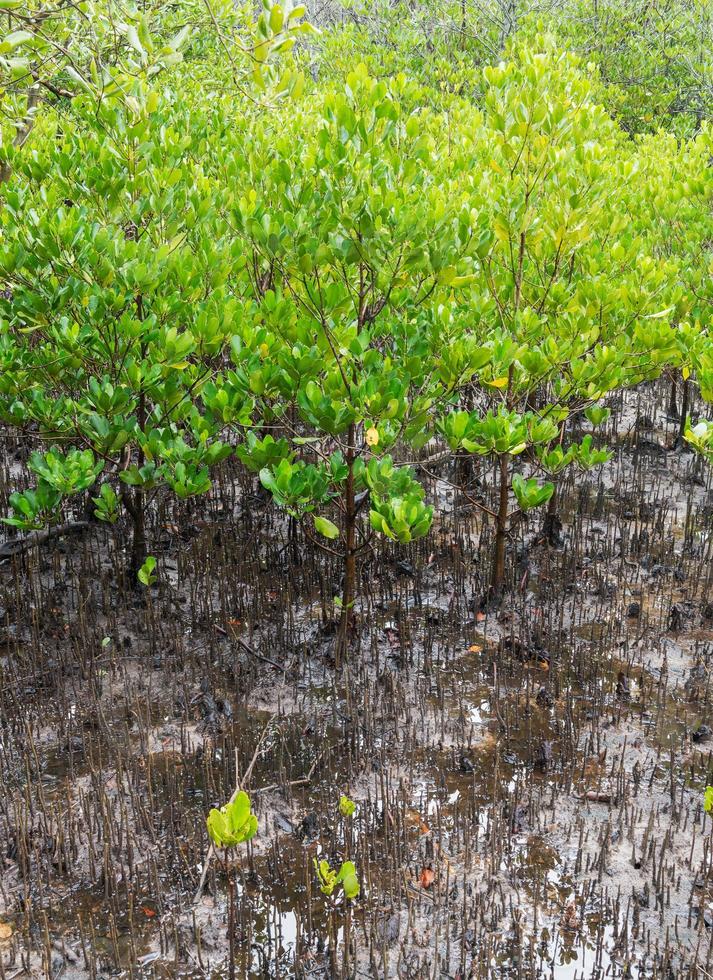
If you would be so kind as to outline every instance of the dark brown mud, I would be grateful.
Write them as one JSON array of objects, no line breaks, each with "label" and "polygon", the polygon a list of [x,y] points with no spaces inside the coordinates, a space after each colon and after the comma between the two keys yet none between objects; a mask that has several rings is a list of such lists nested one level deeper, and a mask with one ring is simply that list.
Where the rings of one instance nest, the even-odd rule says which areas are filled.
[{"label": "dark brown mud", "polygon": [[[259,817],[259,834],[238,856],[236,920],[237,976],[249,978],[327,977],[474,978],[704,978],[713,975],[712,825],[703,811],[703,789],[713,778],[710,668],[713,651],[713,496],[710,475],[691,453],[671,449],[677,426],[664,417],[665,391],[652,385],[619,402],[605,435],[616,456],[601,472],[576,477],[560,488],[562,540],[558,548],[537,542],[541,514],[520,525],[509,544],[510,590],[498,607],[485,602],[493,534],[454,487],[455,473],[447,464],[427,484],[438,513],[432,535],[408,550],[379,545],[361,569],[356,646],[337,672],[333,662],[340,571],[271,507],[248,477],[228,465],[210,496],[180,506],[156,501],[150,536],[161,573],[157,588],[138,591],[126,580],[127,546],[122,530],[97,526],[13,556],[0,566],[0,977],[226,977],[226,869],[214,859],[197,894],[207,856],[206,813],[229,798],[254,760],[247,786]],[[363,889],[350,910],[321,896],[311,866],[321,856],[356,861]],[[24,483],[26,447],[6,438],[0,497]],[[471,489],[488,497],[491,473],[473,471]],[[352,819],[338,814],[341,792],[358,803]]]}]

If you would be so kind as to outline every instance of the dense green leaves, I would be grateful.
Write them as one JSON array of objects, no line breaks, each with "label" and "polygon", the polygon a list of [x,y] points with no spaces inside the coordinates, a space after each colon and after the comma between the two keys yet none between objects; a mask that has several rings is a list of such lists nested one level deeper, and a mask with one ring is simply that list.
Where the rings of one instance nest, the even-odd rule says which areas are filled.
[{"label": "dense green leaves", "polygon": [[[567,23],[553,15],[547,33],[525,20],[502,58],[486,58],[487,43],[466,67],[466,41],[451,66],[415,44],[405,73],[382,71],[389,59],[339,68],[338,56],[306,93],[297,63],[276,57],[305,32],[302,8],[266,2],[252,31],[232,4],[220,2],[183,27],[177,11],[93,12],[99,37],[112,38],[95,70],[87,47],[71,63],[53,57],[42,80],[72,86],[63,109],[43,105],[42,120],[14,152],[0,219],[0,417],[60,446],[32,461],[39,486],[13,497],[11,522],[23,530],[57,520],[75,495],[90,492],[96,518],[114,525],[126,511],[142,549],[142,513],[160,493],[185,498],[209,491],[214,468],[233,454],[320,548],[344,559],[347,580],[376,533],[403,546],[428,532],[434,515],[419,470],[409,465],[426,447],[476,457],[483,473],[495,472],[497,504],[482,506],[503,541],[510,524],[536,507],[557,505],[557,483],[568,468],[591,469],[609,458],[595,430],[607,420],[609,395],[676,369],[713,398],[713,364],[707,330],[710,313],[711,134],[705,125],[685,140],[660,131],[633,141],[604,102],[618,87],[562,48]],[[4,38],[4,58],[20,50],[26,67],[47,52],[37,30]],[[179,53],[203,81],[186,98]],[[688,441],[708,453],[708,433],[698,423],[687,430]],[[619,31],[610,7],[601,10],[606,30]],[[322,41],[322,52],[338,52],[337,34]],[[294,99],[288,112],[273,108],[290,91]],[[616,109],[634,119],[636,99]],[[235,101],[251,74],[252,95]],[[341,608],[354,606],[346,584]],[[52,25],[60,36],[72,19]]]}]

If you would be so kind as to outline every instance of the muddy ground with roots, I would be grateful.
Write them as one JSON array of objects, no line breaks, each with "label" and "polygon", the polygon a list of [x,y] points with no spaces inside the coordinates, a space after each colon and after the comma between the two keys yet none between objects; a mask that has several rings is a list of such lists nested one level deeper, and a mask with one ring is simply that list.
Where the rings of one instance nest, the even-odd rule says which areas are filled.
[{"label": "muddy ground with roots", "polygon": [[[703,810],[703,789],[713,779],[710,663],[713,653],[713,494],[710,474],[692,453],[672,448],[678,423],[666,417],[667,392],[662,384],[643,388],[617,403],[605,435],[616,456],[602,471],[574,476],[561,489],[562,540],[555,546],[537,541],[541,513],[520,524],[509,545],[510,589],[500,605],[484,604],[493,531],[457,489],[452,464],[433,465],[423,477],[438,512],[431,535],[407,550],[379,544],[361,570],[358,637],[348,663],[336,671],[332,656],[340,569],[312,546],[236,466],[223,469],[210,496],[179,505],[158,498],[151,513],[152,545],[162,575],[157,588],[136,590],[127,580],[124,530],[92,524],[9,556],[0,565],[0,980],[22,977],[227,977],[227,877],[221,860],[208,855],[205,814],[245,784],[259,817],[259,835],[239,854],[235,950],[238,977],[558,978],[706,978],[713,975],[713,823]],[[315,856],[356,861],[363,891],[349,909],[320,895],[312,865]],[[4,436],[0,500],[24,481],[27,446]],[[490,470],[469,470],[469,495],[489,499]],[[358,803],[353,818],[339,816],[341,792]]]}]

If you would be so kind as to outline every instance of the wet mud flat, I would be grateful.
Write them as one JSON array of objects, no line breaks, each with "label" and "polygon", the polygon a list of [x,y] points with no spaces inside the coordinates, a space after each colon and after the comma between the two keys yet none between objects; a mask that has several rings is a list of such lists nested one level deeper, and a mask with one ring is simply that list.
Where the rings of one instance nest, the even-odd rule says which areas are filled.
[{"label": "wet mud flat", "polygon": [[[138,590],[126,580],[123,532],[91,524],[73,536],[54,539],[0,563],[0,977],[225,977],[228,957],[226,872],[220,859],[208,858],[205,814],[244,784],[260,820],[258,835],[238,856],[235,919],[236,975],[248,978],[328,977],[471,978],[705,978],[713,975],[713,823],[702,807],[705,786],[712,781],[713,503],[710,474],[693,455],[672,446],[677,423],[666,419],[664,386],[648,386],[617,403],[605,436],[616,455],[606,467],[560,487],[562,534],[555,544],[538,541],[541,513],[521,523],[509,544],[510,583],[502,603],[484,602],[493,532],[458,489],[454,469],[445,466],[425,482],[438,510],[432,534],[408,550],[378,545],[361,569],[358,636],[348,662],[337,670],[333,658],[340,571],[271,506],[250,478],[227,465],[211,494],[178,507],[158,499],[151,514],[153,547],[162,574],[156,588]],[[333,904],[318,891],[313,858],[354,859],[363,886],[358,901]],[[3,498],[23,480],[27,448],[5,438],[0,488]],[[456,474],[488,501],[488,469]],[[342,792],[358,805],[352,818],[338,813]]]}]

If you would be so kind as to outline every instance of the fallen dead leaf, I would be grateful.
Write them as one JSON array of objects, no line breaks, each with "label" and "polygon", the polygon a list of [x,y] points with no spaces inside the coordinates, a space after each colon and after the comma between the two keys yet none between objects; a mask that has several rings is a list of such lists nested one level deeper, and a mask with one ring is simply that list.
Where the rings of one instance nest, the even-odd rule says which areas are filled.
[{"label": "fallen dead leaf", "polygon": [[435,872],[430,868],[424,867],[421,872],[419,879],[420,884],[422,888],[427,889],[431,887],[435,878]]},{"label": "fallen dead leaf", "polygon": [[430,833],[430,828],[423,820],[417,811],[411,809],[406,811],[406,821],[409,825],[418,827],[419,831],[423,834],[427,834]]},{"label": "fallen dead leaf", "polygon": [[5,922],[0,921],[0,942],[6,942],[10,940],[14,932],[14,929],[11,923]]}]

